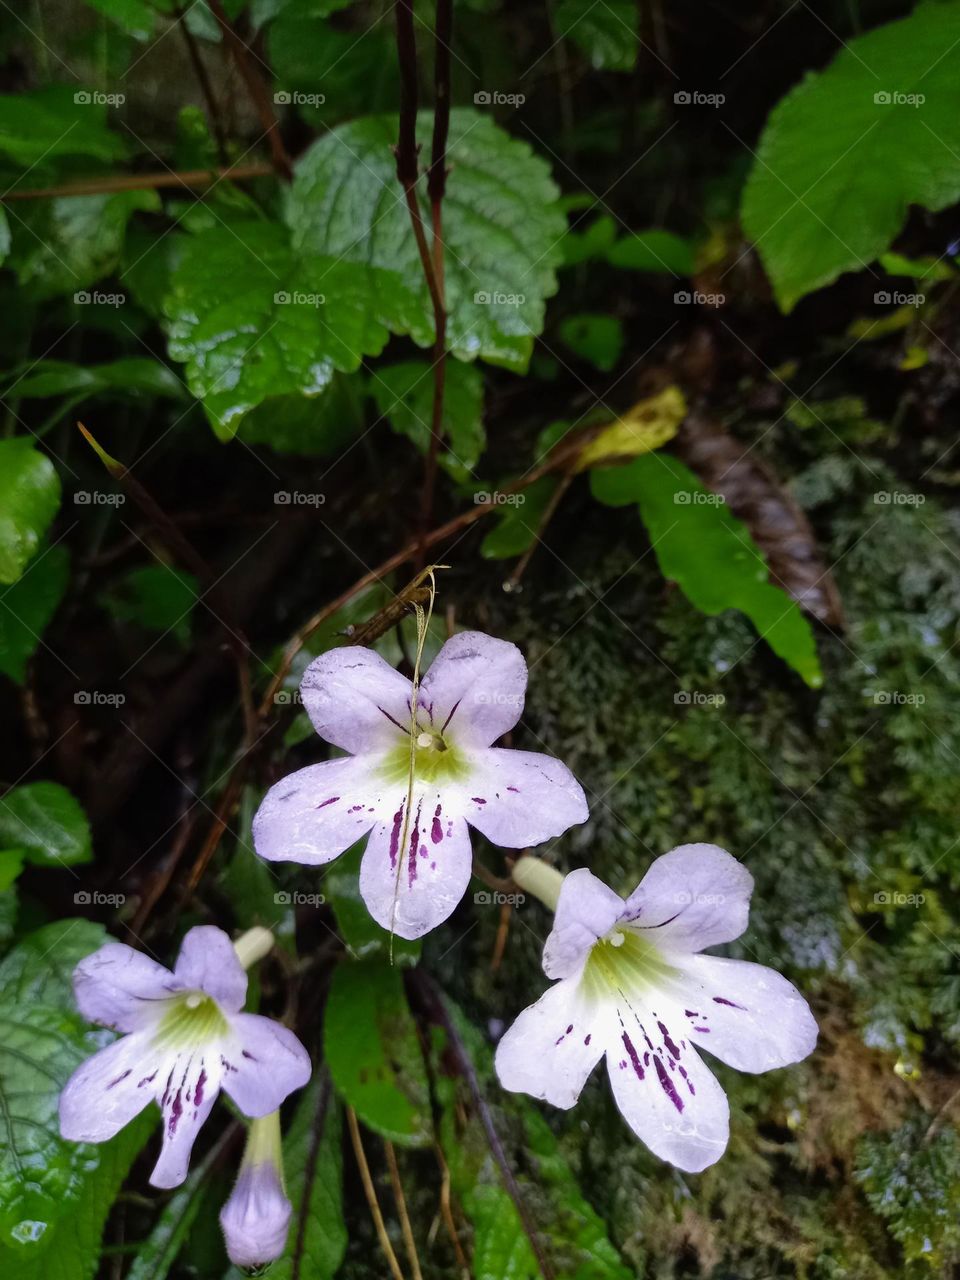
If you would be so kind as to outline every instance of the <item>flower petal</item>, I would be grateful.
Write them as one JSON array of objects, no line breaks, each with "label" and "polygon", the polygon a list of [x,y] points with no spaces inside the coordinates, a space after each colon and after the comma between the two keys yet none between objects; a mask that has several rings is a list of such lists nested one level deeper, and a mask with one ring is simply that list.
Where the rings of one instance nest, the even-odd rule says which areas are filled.
[{"label": "flower petal", "polygon": [[607,1029],[607,1069],[616,1104],[633,1131],[657,1156],[686,1171],[697,1173],[717,1161],[726,1149],[729,1133],[729,1106],[723,1089],[686,1039],[680,1043],[658,1015],[635,1010],[625,1002]]},{"label": "flower petal", "polygon": [[584,822],[589,814],[582,787],[563,763],[548,755],[523,751],[489,748],[469,754],[470,778],[459,786],[466,820],[494,843],[505,847],[522,848],[562,835],[570,826]]},{"label": "flower petal", "polygon": [[293,1207],[284,1193],[279,1171],[274,1163],[267,1161],[243,1166],[231,1195],[221,1210],[219,1218],[230,1260],[236,1267],[247,1268],[260,1267],[281,1257],[284,1251]]},{"label": "flower petal", "polygon": [[301,684],[303,704],[318,734],[326,740],[353,754],[382,750],[398,744],[407,736],[411,716],[410,701],[412,694],[411,682],[394,669],[375,651],[357,646],[347,646],[324,653],[308,666]]},{"label": "flower petal", "polygon": [[699,955],[684,957],[681,969],[684,1014],[690,1024],[689,1035],[699,1049],[705,1049],[732,1067],[745,1072],[757,1073],[799,1062],[813,1051],[819,1030],[806,1001],[794,985],[772,968],[741,960]]},{"label": "flower petal", "polygon": [[635,922],[634,927],[653,930],[649,937],[657,946],[692,952],[733,940],[741,935],[747,926],[753,879],[748,870],[728,852],[712,844],[688,844],[677,847],[654,861],[639,886],[627,900],[624,919]]},{"label": "flower petal", "polygon": [[180,985],[168,969],[141,953],[123,944],[109,943],[79,962],[73,973],[73,985],[78,1008],[88,1020],[125,1032],[135,1031],[152,1024],[158,1012],[157,1002],[170,996],[180,989]]},{"label": "flower petal", "polygon": [[375,798],[381,785],[370,762],[362,757],[345,757],[303,768],[289,775],[269,789],[254,818],[252,831],[255,850],[260,857],[270,861],[288,860],[314,865],[322,865],[332,860],[363,836],[383,814],[377,811]]},{"label": "flower petal", "polygon": [[199,1131],[209,1114],[221,1086],[222,1069],[217,1049],[183,1052],[168,1060],[154,1082],[163,1120],[161,1153],[149,1178],[150,1184],[161,1189],[179,1186],[186,1177],[193,1145]]},{"label": "flower petal", "polygon": [[466,822],[456,813],[448,810],[438,791],[414,793],[405,845],[401,849],[406,799],[403,795],[390,821],[374,827],[362,860],[359,881],[361,894],[372,916],[382,927],[408,939],[417,939],[443,922],[457,906],[469,883],[472,865],[471,845]]},{"label": "flower petal", "polygon": [[183,940],[174,973],[182,988],[204,990],[227,1012],[235,1012],[241,1008],[246,998],[247,977],[229,937],[224,931],[214,926],[196,926],[188,931]]},{"label": "flower petal", "polygon": [[61,1092],[59,1103],[60,1131],[64,1138],[73,1141],[98,1143],[110,1139],[153,1100],[152,1076],[156,1063],[156,1055],[150,1052],[151,1036],[147,1031],[125,1036],[93,1055],[74,1071]]},{"label": "flower petal", "polygon": [[543,955],[543,970],[549,978],[567,978],[578,972],[595,942],[609,932],[621,917],[624,907],[623,899],[587,869],[581,868],[567,874],[561,887],[552,929],[545,944]]},{"label": "flower petal", "polygon": [[603,1035],[597,1033],[601,1012],[596,1003],[588,1000],[576,981],[561,981],[552,987],[534,1004],[523,1011],[499,1041],[495,1057],[495,1067],[502,1087],[513,1092],[523,1092],[566,1110],[575,1104],[589,1075],[605,1049]]},{"label": "flower petal", "polygon": [[250,1117],[261,1117],[278,1108],[289,1094],[305,1085],[310,1078],[311,1066],[308,1053],[293,1032],[274,1020],[256,1014],[237,1014],[231,1021],[231,1043],[224,1049],[222,1059],[223,1087],[244,1114]]},{"label": "flower petal", "polygon": [[467,631],[454,636],[444,644],[421,682],[419,702],[438,732],[445,732],[456,745],[486,747],[516,724],[522,714],[527,678],[526,663],[519,649],[511,643],[477,632]]}]

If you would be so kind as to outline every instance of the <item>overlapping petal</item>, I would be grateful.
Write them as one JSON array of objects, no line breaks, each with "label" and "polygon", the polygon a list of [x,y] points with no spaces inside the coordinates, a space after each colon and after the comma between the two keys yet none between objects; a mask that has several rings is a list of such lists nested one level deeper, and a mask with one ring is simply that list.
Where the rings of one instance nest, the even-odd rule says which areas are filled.
[{"label": "overlapping petal", "polygon": [[605,1051],[602,1011],[589,1001],[576,983],[562,982],[552,987],[534,1004],[523,1011],[501,1039],[496,1050],[495,1067],[502,1086],[512,1092],[523,1092],[567,1110],[575,1104],[589,1075]]},{"label": "overlapping petal", "polygon": [[312,865],[327,864],[368,832],[381,815],[383,783],[372,763],[366,757],[345,757],[303,768],[287,776],[270,788],[254,818],[252,830],[254,846],[258,856],[271,861],[290,860]]},{"label": "overlapping petal", "polygon": [[170,971],[140,952],[120,943],[109,943],[83,959],[74,970],[73,985],[78,1008],[87,1019],[119,1031],[132,1032],[152,1024],[157,1015],[158,1004],[179,988]]},{"label": "overlapping petal", "polygon": [[709,844],[685,844],[654,860],[638,887],[627,900],[625,918],[632,920],[637,927],[650,931],[652,941],[658,946],[693,952],[734,940],[742,934],[747,926],[753,879],[746,867],[721,847]]},{"label": "overlapping petal", "polygon": [[350,646],[325,652],[308,666],[301,684],[303,704],[318,734],[327,741],[353,754],[359,754],[385,750],[403,740],[410,725],[412,688],[411,682],[392,667],[375,651],[361,647]]},{"label": "overlapping petal", "polygon": [[231,1020],[231,1039],[222,1049],[223,1087],[244,1114],[250,1117],[261,1117],[278,1108],[289,1094],[305,1085],[311,1074],[310,1057],[293,1032],[271,1019],[255,1014],[239,1014]]},{"label": "overlapping petal", "polygon": [[433,727],[461,747],[486,747],[514,727],[522,714],[527,678],[526,663],[519,649],[511,643],[474,631],[458,633],[445,643],[421,681],[419,703],[430,717]]},{"label": "overlapping petal", "polygon": [[509,848],[524,848],[558,836],[574,825],[584,822],[589,815],[582,787],[563,763],[545,754],[494,748],[468,755],[469,781],[460,788],[468,822],[494,843]]},{"label": "overlapping petal", "polygon": [[549,978],[567,978],[579,972],[593,945],[611,930],[620,918],[624,909],[623,899],[587,869],[582,867],[564,877],[555,914],[553,927],[545,945],[543,955],[543,970]]},{"label": "overlapping petal", "polygon": [[173,973],[183,989],[199,989],[211,996],[225,1012],[234,1012],[240,1009],[245,1001],[247,989],[247,975],[227,934],[215,926],[197,926],[188,931],[183,940]]},{"label": "overlapping petal", "polygon": [[72,1141],[98,1143],[110,1139],[146,1107],[155,1098],[154,1081],[150,1068],[145,1068],[149,1052],[150,1032],[138,1032],[119,1039],[85,1061],[71,1076],[60,1094],[59,1105],[60,1130],[63,1137]]}]

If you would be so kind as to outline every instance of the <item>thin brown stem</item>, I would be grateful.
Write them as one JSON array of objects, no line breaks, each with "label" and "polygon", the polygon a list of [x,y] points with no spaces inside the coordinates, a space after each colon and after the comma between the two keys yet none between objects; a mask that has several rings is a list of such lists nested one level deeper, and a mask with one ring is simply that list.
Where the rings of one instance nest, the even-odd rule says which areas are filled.
[{"label": "thin brown stem", "polygon": [[394,1280],[405,1280],[404,1276],[388,1236],[363,1147],[356,1114],[352,1107],[346,1107],[348,1126],[353,1147],[365,1194],[380,1244],[388,1263]]},{"label": "thin brown stem", "polygon": [[559,482],[542,513],[533,540],[518,562],[504,586],[504,590],[515,590],[519,587],[521,579],[537,547],[542,540],[544,532],[573,480],[573,472],[568,472]]},{"label": "thin brown stem", "polygon": [[3,202],[96,194],[107,194],[115,192],[173,187],[191,188],[208,186],[225,179],[234,181],[271,175],[274,171],[273,165],[257,163],[237,166],[174,172],[168,171],[138,175],[124,175],[94,178],[42,188],[15,189],[0,197]]},{"label": "thin brown stem", "polygon": [[423,1280],[417,1249],[408,1213],[397,1161],[393,1144],[387,1140],[384,1144],[393,1191],[408,1260],[415,1280]]},{"label": "thin brown stem", "polygon": [[282,141],[278,122],[266,84],[254,64],[250,51],[233,26],[226,14],[221,0],[209,0],[210,7],[219,25],[226,45],[229,49],[248,92],[269,143],[274,167],[279,176],[289,181],[293,175],[292,163]]}]

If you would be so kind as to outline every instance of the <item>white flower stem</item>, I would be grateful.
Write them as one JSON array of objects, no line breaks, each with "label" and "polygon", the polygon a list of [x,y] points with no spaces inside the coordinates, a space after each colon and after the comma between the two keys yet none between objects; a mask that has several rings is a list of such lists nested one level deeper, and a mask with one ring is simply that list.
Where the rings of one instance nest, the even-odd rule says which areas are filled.
[{"label": "white flower stem", "polygon": [[274,938],[270,931],[260,926],[255,926],[247,931],[234,941],[234,947],[238,957],[244,969],[248,969],[266,956],[272,949],[274,945]]},{"label": "white flower stem", "polygon": [[538,858],[525,855],[519,858],[512,868],[511,877],[520,888],[532,894],[555,912],[564,876],[562,872]]}]

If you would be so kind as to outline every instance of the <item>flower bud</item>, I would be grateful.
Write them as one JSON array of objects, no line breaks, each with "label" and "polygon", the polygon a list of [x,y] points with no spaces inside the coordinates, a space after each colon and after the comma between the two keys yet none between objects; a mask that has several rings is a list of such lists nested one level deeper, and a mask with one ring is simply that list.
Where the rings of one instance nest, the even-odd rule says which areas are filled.
[{"label": "flower bud", "polygon": [[279,1120],[279,1113],[275,1111],[251,1122],[238,1178],[231,1194],[220,1213],[220,1222],[231,1262],[240,1267],[255,1267],[275,1261],[284,1252],[292,1207],[284,1192]]}]

